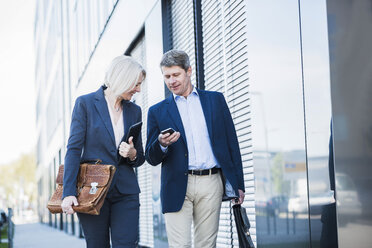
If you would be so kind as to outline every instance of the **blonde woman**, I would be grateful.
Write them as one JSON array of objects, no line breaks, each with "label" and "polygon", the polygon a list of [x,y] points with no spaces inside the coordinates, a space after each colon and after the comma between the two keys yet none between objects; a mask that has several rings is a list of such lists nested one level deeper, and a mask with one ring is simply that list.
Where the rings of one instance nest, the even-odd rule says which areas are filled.
[{"label": "blonde woman", "polygon": [[[124,138],[130,126],[141,121],[141,108],[130,101],[133,95],[140,91],[142,82],[145,78],[146,73],[142,66],[132,58],[124,55],[113,59],[106,73],[104,85],[95,92],[77,97],[72,115],[70,133],[65,160],[64,185],[62,209],[66,214],[74,214],[73,205],[78,205],[76,194],[76,180],[80,162],[100,158],[104,164],[112,164],[116,166],[117,170],[99,216],[77,213],[83,229],[88,248],[103,248],[110,247],[110,236],[113,248],[124,247],[136,247],[138,240],[139,206],[139,186],[133,168],[144,164],[144,158],[141,134],[137,137],[130,137],[126,143]],[[133,145],[133,138],[137,139]]]}]

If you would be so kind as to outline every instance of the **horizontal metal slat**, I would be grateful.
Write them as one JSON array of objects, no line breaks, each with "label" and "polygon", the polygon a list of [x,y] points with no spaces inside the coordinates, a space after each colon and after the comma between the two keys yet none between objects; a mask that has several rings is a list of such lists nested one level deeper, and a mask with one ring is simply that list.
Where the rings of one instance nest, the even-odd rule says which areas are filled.
[{"label": "horizontal metal slat", "polygon": [[244,155],[244,157],[249,157],[246,159],[252,161],[246,164],[248,164],[247,166],[243,165],[245,169],[244,172],[245,173],[254,173],[254,170],[252,157],[253,157],[252,153]]},{"label": "horizontal metal slat", "polygon": [[248,87],[249,89],[249,72],[247,67],[246,67],[241,70],[240,70],[235,73],[228,73],[232,75],[231,76],[227,78],[228,85],[227,89],[228,93],[232,93],[237,91],[238,88],[243,89],[247,92],[249,92]]},{"label": "horizontal metal slat", "polygon": [[229,13],[225,14],[224,20],[225,22],[225,29],[227,32],[236,33],[236,29],[239,29],[246,26],[246,18],[247,16],[243,9],[235,9],[234,13]]},{"label": "horizontal metal slat", "polygon": [[206,90],[208,90],[212,88],[221,89],[223,89],[223,78],[217,78],[217,76],[215,80],[206,80],[205,82]]},{"label": "horizontal metal slat", "polygon": [[223,76],[223,64],[219,61],[215,61],[217,62],[213,65],[208,66],[209,64],[210,63],[205,64],[206,68],[205,72],[207,72],[208,73],[206,77],[204,78],[209,79],[216,79],[216,77],[220,77]]},{"label": "horizontal metal slat", "polygon": [[242,35],[246,36],[246,19],[242,18],[240,21],[240,23],[234,23],[232,26],[228,27],[225,26],[225,38],[227,46],[227,48],[230,43],[234,43],[234,41]]},{"label": "horizontal metal slat", "polygon": [[230,47],[230,49],[226,49],[226,61],[229,69],[229,66],[234,65],[234,63],[238,63],[240,62],[236,60],[240,58],[248,59],[247,52],[247,46],[245,42],[246,41],[242,39],[241,42],[239,39],[234,46]]},{"label": "horizontal metal slat", "polygon": [[230,54],[229,59],[226,63],[227,74],[227,78],[228,82],[230,82],[237,79],[243,73],[249,74],[247,73],[249,73],[248,66],[247,67],[248,62],[247,53],[243,53],[244,51],[245,50],[241,51],[238,51],[234,54]]},{"label": "horizontal metal slat", "polygon": [[206,90],[221,92],[222,92],[224,88],[223,85],[215,85],[211,86],[209,85],[207,86],[206,84]]},{"label": "horizontal metal slat", "polygon": [[[244,112],[244,108],[243,110],[237,113],[235,111],[234,116],[234,123],[237,125],[246,125],[242,127],[246,127],[250,126],[251,122],[250,124],[249,112],[245,111]],[[238,129],[240,128],[235,128]],[[248,133],[248,130],[247,131]]]},{"label": "horizontal metal slat", "polygon": [[[209,87],[223,87],[223,82],[224,84],[223,78],[223,74],[222,74],[218,72],[217,71],[214,75],[210,75],[212,76],[205,79],[205,85]],[[218,73],[220,74],[217,74]]]},{"label": "horizontal metal slat", "polygon": [[217,70],[216,70],[214,74],[210,75],[210,76],[205,78],[205,84],[212,87],[213,86],[217,86],[218,83],[218,86],[223,86],[224,82],[223,73]]},{"label": "horizontal metal slat", "polygon": [[[181,20],[182,25],[175,24],[172,26],[173,30],[173,34],[182,34],[188,30],[193,30],[193,20],[191,19],[185,19],[189,17],[187,16],[183,16],[186,18],[183,20]],[[177,36],[173,38],[179,38],[179,36]]]},{"label": "horizontal metal slat", "polygon": [[221,7],[220,1],[216,0],[202,0],[201,2],[202,14],[203,16],[203,12],[210,12],[214,9],[220,9]]},{"label": "horizontal metal slat", "polygon": [[[244,123],[240,126],[239,127],[235,127],[235,130],[237,134],[238,135],[242,133],[244,134],[247,133],[251,133],[252,128],[251,125],[250,120],[248,123]],[[244,144],[242,144],[241,146],[243,149],[244,145],[243,147]]]},{"label": "horizontal metal slat", "polygon": [[[204,48],[205,52],[210,53],[212,52],[209,50],[212,50],[213,51],[217,49],[213,49],[216,45],[221,46],[223,42],[222,39],[222,31],[220,27],[215,30],[214,30],[209,34],[207,34],[203,35],[204,41]],[[217,50],[222,50],[222,47],[219,47],[221,48]]]},{"label": "horizontal metal slat", "polygon": [[249,108],[251,107],[251,103],[248,92],[246,92],[247,97],[245,98],[231,99],[234,95],[235,94],[232,94],[228,97],[230,97],[231,100],[230,100],[233,107],[230,110],[231,114],[235,116],[239,116],[242,111],[248,113],[250,113]]},{"label": "horizontal metal slat", "polygon": [[220,9],[216,8],[214,9],[208,9],[206,13],[206,11],[202,9],[202,22],[203,28],[208,29],[210,28],[210,25],[219,25],[219,23],[222,18],[222,14]]},{"label": "horizontal metal slat", "polygon": [[[176,48],[181,49],[185,51],[191,48],[193,48],[192,50],[194,49],[193,36],[194,37],[191,33],[191,32],[192,31],[188,32],[184,30],[181,30],[180,33],[184,33],[189,35],[192,39],[188,38],[183,36],[178,39],[176,38],[173,41],[175,49]],[[176,37],[178,36],[174,35],[174,37]],[[191,55],[190,53],[189,56]]]},{"label": "horizontal metal slat", "polygon": [[[216,21],[214,22],[208,23],[204,26],[203,27],[203,34],[204,41],[206,41],[211,38],[208,38],[212,36],[216,33],[222,36],[222,26],[218,23],[220,22],[220,18],[218,18],[218,16],[215,17]],[[208,45],[208,43],[207,41],[205,45]]]},{"label": "horizontal metal slat", "polygon": [[219,41],[216,41],[214,46],[212,46],[209,48],[205,50],[204,59],[204,64],[207,65],[205,69],[214,68],[217,66],[219,67],[223,65],[223,61],[220,61],[223,59],[222,52]]},{"label": "horizontal metal slat", "polygon": [[[234,123],[235,125],[239,125],[244,124],[243,128],[244,127],[246,127],[250,125],[250,121],[249,116],[247,112],[240,112],[239,115],[236,113],[235,112],[233,117]],[[240,129],[242,127],[238,126],[240,127],[235,127],[236,130]]]},{"label": "horizontal metal slat", "polygon": [[229,97],[229,104],[233,103],[233,101],[237,101],[240,98],[242,98],[246,100],[247,99],[249,99],[249,96],[247,92],[243,92],[237,91],[233,96]]},{"label": "horizontal metal slat", "polygon": [[[247,81],[248,77],[242,77],[245,75],[241,75],[243,76],[236,81],[232,81],[228,86],[227,92],[227,96],[229,100],[229,104],[232,104],[234,107],[230,109],[233,113],[245,106],[248,107],[250,106],[250,99]],[[239,92],[238,96],[242,95],[246,96],[245,98],[237,97],[236,98],[237,92]],[[237,84],[236,85],[236,86],[233,85]]]},{"label": "horizontal metal slat", "polygon": [[[248,109],[250,109],[251,105],[251,101],[249,92],[246,85],[246,87],[243,87],[240,91],[238,90],[229,90],[228,97],[229,100],[228,103],[230,107],[231,105],[230,110],[232,115],[237,116],[243,111],[247,108]],[[242,82],[238,82],[243,84],[244,80],[243,79]],[[251,111],[247,111],[247,113],[250,112]]]},{"label": "horizontal metal slat", "polygon": [[245,148],[243,147],[244,148],[240,147],[240,152],[243,153],[247,154],[251,152],[252,150],[252,148],[250,147]]},{"label": "horizontal metal slat", "polygon": [[245,140],[242,140],[238,138],[239,140],[239,144],[241,148],[242,146],[241,150],[241,154],[247,154],[250,152],[243,153],[243,149],[246,148],[250,148],[252,145],[252,140],[253,139],[249,138]]},{"label": "horizontal metal slat", "polygon": [[248,95],[249,91],[249,74],[247,70],[241,70],[240,72],[229,78],[227,78],[228,85],[227,89],[228,97],[229,97],[236,92],[240,90],[244,90]]},{"label": "horizontal metal slat", "polygon": [[[236,96],[236,92],[240,92],[235,90],[234,89],[234,88],[229,91],[227,95],[227,101],[231,111],[233,112],[240,108],[240,106],[245,105],[245,100],[250,106],[250,97],[248,89],[248,86],[242,88],[243,93],[242,94],[246,96],[245,98],[239,97]],[[240,82],[238,83],[244,83],[244,81]],[[232,82],[231,84],[230,82],[230,88],[231,86]]]},{"label": "horizontal metal slat", "polygon": [[245,8],[244,1],[245,0],[240,0],[236,1],[226,1],[224,2],[225,16],[230,15],[234,13],[238,10],[242,10],[240,9]]},{"label": "horizontal metal slat", "polygon": [[246,154],[250,153],[252,144],[250,139],[250,142],[245,146],[241,145],[240,147],[241,153],[245,153]]}]

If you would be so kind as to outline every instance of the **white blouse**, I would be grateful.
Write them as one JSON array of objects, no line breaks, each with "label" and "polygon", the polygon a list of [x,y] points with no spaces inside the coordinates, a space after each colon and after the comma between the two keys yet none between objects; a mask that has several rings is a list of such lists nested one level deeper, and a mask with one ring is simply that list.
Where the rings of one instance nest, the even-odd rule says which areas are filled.
[{"label": "white blouse", "polygon": [[121,141],[124,135],[124,120],[122,112],[121,114],[121,118],[118,119],[117,123],[114,123],[114,115],[112,111],[112,109],[108,104],[109,102],[107,96],[105,96],[106,101],[107,103],[111,121],[114,133],[116,147],[119,147]]}]

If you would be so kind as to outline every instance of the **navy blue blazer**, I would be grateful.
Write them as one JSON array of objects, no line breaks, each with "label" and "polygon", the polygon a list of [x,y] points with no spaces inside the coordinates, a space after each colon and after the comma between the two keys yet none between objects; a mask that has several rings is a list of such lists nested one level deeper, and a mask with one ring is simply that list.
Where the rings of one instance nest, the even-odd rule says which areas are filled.
[{"label": "navy blue blazer", "polygon": [[[148,113],[147,139],[145,155],[147,161],[152,165],[157,165],[162,163],[161,182],[161,195],[162,209],[163,213],[179,211],[182,207],[186,194],[188,174],[188,152],[185,133],[181,118],[176,104],[172,94],[170,97],[151,107]],[[213,152],[222,170],[223,179],[228,179],[235,192],[235,196],[239,196],[238,189],[245,190],[240,150],[235,129],[231,115],[223,95],[223,93],[199,90],[198,91],[211,142]],[[160,131],[170,127],[180,132],[181,136],[176,142],[169,146],[167,152],[163,154],[158,141],[158,136]]]},{"label": "navy blue blazer", "polygon": [[[64,179],[63,182],[64,186],[63,197],[71,195],[76,195],[76,183],[79,166],[81,161],[101,159],[103,164],[110,164],[115,165],[117,169],[112,183],[111,188],[116,186],[120,193],[125,194],[138,194],[140,191],[136,176],[133,168],[142,165],[145,161],[142,143],[142,138],[140,133],[135,146],[137,153],[137,158],[133,161],[124,158],[119,155],[115,142],[114,134],[107,103],[104,96],[104,92],[105,86],[102,86],[98,91],[78,97],[76,100],[72,115],[70,132],[65,159]],[[142,120],[141,108],[135,104],[129,101],[123,101],[124,133],[127,134],[129,127],[134,124]],[[124,134],[123,141],[126,138]]]}]

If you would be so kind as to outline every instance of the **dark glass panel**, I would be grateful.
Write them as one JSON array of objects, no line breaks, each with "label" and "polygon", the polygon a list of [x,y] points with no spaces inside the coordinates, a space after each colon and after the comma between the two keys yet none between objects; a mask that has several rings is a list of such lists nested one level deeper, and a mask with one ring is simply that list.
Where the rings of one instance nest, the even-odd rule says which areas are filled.
[{"label": "dark glass panel", "polygon": [[372,241],[372,169],[371,165],[372,159],[372,117],[371,113],[372,99],[372,31],[372,1],[368,0],[355,1],[347,0],[327,0],[328,26],[330,54],[330,64],[334,151],[338,229],[339,247],[371,247]]}]

